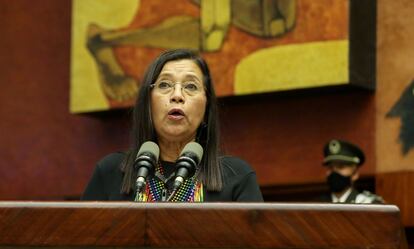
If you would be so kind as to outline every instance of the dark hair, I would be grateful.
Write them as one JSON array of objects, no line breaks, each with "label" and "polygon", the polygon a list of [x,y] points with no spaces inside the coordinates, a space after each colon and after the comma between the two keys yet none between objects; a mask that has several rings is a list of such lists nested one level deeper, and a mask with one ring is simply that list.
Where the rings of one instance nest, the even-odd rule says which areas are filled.
[{"label": "dark hair", "polygon": [[203,74],[203,78],[207,101],[206,109],[204,119],[197,131],[196,140],[204,149],[204,154],[200,166],[198,177],[209,191],[219,191],[223,188],[222,172],[222,168],[218,159],[219,153],[219,133],[217,103],[216,97],[208,66],[204,59],[195,52],[185,49],[176,49],[167,51],[158,56],[150,65],[145,73],[133,111],[132,145],[121,165],[121,169],[124,173],[122,185],[121,189],[121,193],[128,194],[135,189],[135,183],[136,173],[133,166],[136,155],[140,147],[144,142],[149,141],[157,142],[157,137],[151,115],[151,103],[150,99],[151,85],[155,83],[162,69],[167,62],[185,59],[189,59],[195,62],[199,67]]}]

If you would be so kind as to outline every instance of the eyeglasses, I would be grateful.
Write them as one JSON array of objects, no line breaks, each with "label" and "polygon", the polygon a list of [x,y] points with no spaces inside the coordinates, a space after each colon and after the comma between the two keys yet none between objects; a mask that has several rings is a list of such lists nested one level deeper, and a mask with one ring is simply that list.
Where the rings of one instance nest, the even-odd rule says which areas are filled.
[{"label": "eyeglasses", "polygon": [[156,91],[162,94],[168,94],[172,93],[175,88],[177,84],[181,85],[181,90],[184,90],[184,93],[190,96],[194,96],[199,94],[203,92],[204,90],[205,89],[198,84],[194,82],[176,83],[165,81],[160,81],[150,85],[152,86],[149,86]]}]

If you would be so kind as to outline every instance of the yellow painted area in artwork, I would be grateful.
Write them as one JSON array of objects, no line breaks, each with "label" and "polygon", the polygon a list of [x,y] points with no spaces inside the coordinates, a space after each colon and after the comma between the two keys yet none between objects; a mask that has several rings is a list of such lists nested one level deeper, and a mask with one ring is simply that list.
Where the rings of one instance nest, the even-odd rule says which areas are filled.
[{"label": "yellow painted area in artwork", "polygon": [[206,1],[201,1],[201,26],[202,36],[201,38],[203,51],[217,51],[221,48],[227,33],[231,18],[231,4],[230,0],[210,0]]},{"label": "yellow painted area in artwork", "polygon": [[129,24],[138,10],[140,1],[136,0],[73,0],[72,11],[72,27],[71,64],[70,103],[70,112],[75,113],[102,110],[108,109],[109,105],[99,84],[99,76],[97,67],[91,55],[86,48],[87,29],[89,24],[94,23],[99,25],[107,29],[118,29]]},{"label": "yellow painted area in artwork", "polygon": [[348,40],[340,40],[336,41],[328,41],[280,46],[260,50],[245,58],[237,65],[235,73],[235,95],[295,89],[325,86],[348,84],[349,80],[349,71],[348,50],[349,44]]}]

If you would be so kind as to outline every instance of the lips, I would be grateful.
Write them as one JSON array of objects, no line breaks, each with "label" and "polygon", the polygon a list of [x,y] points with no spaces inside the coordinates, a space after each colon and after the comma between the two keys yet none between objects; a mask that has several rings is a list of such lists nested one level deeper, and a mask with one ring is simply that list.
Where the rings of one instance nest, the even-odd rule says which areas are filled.
[{"label": "lips", "polygon": [[175,108],[171,109],[168,113],[168,118],[174,120],[179,120],[183,119],[185,115],[184,111],[178,108]]}]

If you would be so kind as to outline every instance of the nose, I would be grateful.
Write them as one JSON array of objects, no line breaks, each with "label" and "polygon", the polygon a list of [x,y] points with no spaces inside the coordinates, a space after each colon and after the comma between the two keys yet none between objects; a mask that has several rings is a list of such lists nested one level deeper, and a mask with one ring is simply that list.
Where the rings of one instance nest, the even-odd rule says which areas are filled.
[{"label": "nose", "polygon": [[170,98],[170,102],[177,103],[184,103],[185,101],[184,94],[183,96],[182,88],[181,84],[175,84],[174,87],[173,91]]}]

